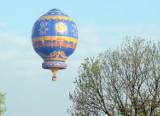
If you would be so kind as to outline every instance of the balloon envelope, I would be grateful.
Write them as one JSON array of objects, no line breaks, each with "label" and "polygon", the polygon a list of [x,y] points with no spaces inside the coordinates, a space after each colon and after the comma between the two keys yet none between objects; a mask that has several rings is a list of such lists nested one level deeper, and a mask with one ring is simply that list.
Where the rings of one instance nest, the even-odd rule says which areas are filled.
[{"label": "balloon envelope", "polygon": [[65,61],[74,51],[77,45],[78,39],[78,35],[77,28],[76,24],[72,21],[72,19],[61,11],[57,9],[53,9],[51,10],[40,17],[34,24],[32,31],[32,41],[33,47],[35,51],[44,61],[41,66],[45,69],[51,69],[54,74],[56,74],[57,73],[59,69],[64,69],[68,66],[67,65],[65,62]]}]

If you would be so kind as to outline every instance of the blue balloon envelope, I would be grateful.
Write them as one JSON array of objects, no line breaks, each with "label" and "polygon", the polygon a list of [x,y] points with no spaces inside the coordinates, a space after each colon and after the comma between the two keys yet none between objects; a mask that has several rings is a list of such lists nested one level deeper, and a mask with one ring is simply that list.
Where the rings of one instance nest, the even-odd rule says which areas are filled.
[{"label": "blue balloon envelope", "polygon": [[40,17],[34,24],[32,31],[32,41],[33,47],[35,51],[44,61],[41,66],[45,69],[51,69],[54,75],[52,79],[55,80],[56,80],[56,75],[59,69],[63,69],[67,68],[67,64],[65,62],[68,57],[73,53],[77,45],[78,39],[78,33],[76,24],[72,21],[72,19],[61,11],[57,9],[53,9],[51,10]]}]

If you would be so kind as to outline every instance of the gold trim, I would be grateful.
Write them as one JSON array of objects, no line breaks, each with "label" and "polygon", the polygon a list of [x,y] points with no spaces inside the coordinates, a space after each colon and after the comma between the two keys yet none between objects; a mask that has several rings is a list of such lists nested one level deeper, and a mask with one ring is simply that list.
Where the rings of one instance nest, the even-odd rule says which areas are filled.
[{"label": "gold trim", "polygon": [[38,20],[42,20],[47,19],[47,20],[52,19],[58,19],[63,20],[61,19],[72,21],[72,19],[70,17],[66,16],[60,16],[56,15],[52,15],[50,16],[43,16],[38,19]]},{"label": "gold trim", "polygon": [[78,39],[76,38],[63,36],[40,36],[42,37],[33,38],[32,41],[35,42],[42,41],[43,44],[45,40],[51,40],[52,41],[62,39],[69,42],[73,42],[77,44],[78,43]]},{"label": "gold trim", "polygon": [[[54,51],[49,54],[50,55],[45,55],[45,54],[41,52],[37,52],[43,59],[48,60],[62,60],[63,61],[67,59],[67,57],[64,52],[65,51],[59,51],[61,50],[57,51]],[[53,59],[53,57],[54,57],[54,58]],[[61,57],[61,58],[60,59],[60,57]]]},{"label": "gold trim", "polygon": [[64,61],[68,58],[46,58],[46,57],[43,59],[48,60],[55,60]]}]

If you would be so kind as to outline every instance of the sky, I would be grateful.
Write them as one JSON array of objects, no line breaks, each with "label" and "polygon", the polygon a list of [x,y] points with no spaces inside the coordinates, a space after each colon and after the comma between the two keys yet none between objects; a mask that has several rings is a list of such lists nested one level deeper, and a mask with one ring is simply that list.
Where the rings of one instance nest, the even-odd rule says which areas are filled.
[{"label": "sky", "polygon": [[[125,37],[128,36],[132,38],[139,36],[146,39],[160,40],[160,14],[159,16],[160,8],[160,0],[81,0],[77,1],[73,0],[23,0],[0,0],[0,50],[0,91],[6,93],[6,100],[7,112],[4,113],[4,116],[71,116],[67,113],[67,109],[73,104],[69,100],[69,92],[73,93],[75,86],[73,82],[78,76],[78,68],[85,58],[95,56],[102,51],[109,49],[113,49],[120,45]],[[52,74],[50,70],[41,69],[43,60],[34,52],[31,41],[31,33],[33,24],[39,17],[53,8],[57,8],[66,14],[70,16],[77,25],[79,34],[78,46],[73,54],[68,58],[66,62],[68,65],[67,69],[59,71],[57,76],[58,78],[56,82],[51,81]]]}]

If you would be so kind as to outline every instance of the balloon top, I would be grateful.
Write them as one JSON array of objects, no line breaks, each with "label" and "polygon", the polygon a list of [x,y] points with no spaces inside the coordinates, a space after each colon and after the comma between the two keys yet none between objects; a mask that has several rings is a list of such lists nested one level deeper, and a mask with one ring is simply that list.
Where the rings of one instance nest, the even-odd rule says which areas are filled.
[{"label": "balloon top", "polygon": [[[42,37],[46,36],[48,37],[51,36],[60,36],[71,37],[77,39],[74,41],[77,41],[78,37],[77,27],[75,23],[73,22],[72,18],[71,18],[60,10],[55,8],[48,11],[48,12],[44,14],[35,22],[32,33],[32,38],[36,38],[39,39],[37,38],[44,36]],[[69,40],[71,40],[70,38]],[[48,42],[47,40],[46,42]]]},{"label": "balloon top", "polygon": [[67,15],[60,10],[56,8],[55,8],[53,9],[52,9],[48,12],[43,15],[44,16],[59,15],[57,16],[69,16]]}]

